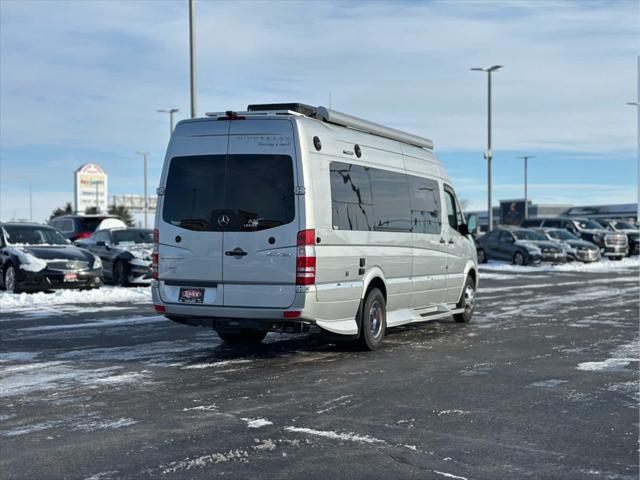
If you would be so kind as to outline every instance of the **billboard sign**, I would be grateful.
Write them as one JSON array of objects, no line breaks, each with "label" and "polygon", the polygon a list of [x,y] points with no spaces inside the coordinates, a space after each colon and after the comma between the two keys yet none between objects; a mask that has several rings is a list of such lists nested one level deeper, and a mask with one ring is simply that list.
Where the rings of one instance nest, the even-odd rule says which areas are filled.
[{"label": "billboard sign", "polygon": [[97,212],[106,212],[108,209],[108,190],[107,175],[100,165],[89,163],[82,166],[75,171],[74,196],[74,207],[76,212],[80,214],[85,213],[88,208],[97,208]]},{"label": "billboard sign", "polygon": [[525,204],[523,200],[508,200],[500,202],[500,223],[503,225],[519,226],[525,219]]}]

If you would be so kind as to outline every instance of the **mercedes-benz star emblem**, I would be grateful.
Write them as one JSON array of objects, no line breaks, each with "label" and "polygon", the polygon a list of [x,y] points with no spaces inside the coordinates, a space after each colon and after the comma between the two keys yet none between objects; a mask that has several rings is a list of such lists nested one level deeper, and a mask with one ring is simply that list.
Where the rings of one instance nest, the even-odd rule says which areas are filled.
[{"label": "mercedes-benz star emblem", "polygon": [[219,216],[217,222],[220,227],[225,227],[229,224],[230,220],[229,216],[225,214],[223,214]]}]

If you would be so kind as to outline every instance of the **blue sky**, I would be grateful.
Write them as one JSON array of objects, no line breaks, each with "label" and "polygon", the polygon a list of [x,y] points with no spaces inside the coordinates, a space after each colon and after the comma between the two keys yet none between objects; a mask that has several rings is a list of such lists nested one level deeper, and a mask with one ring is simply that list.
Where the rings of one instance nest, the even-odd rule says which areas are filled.
[{"label": "blue sky", "polygon": [[[348,113],[434,139],[436,154],[444,161],[460,195],[474,210],[486,207],[486,162],[481,155],[486,147],[486,75],[469,71],[470,66],[506,65],[494,75],[494,199],[522,197],[522,161],[515,157],[530,153],[529,194],[534,202],[575,204],[637,202],[637,113],[624,103],[636,100],[640,9],[638,1],[578,2],[535,1],[363,2],[218,2],[197,0],[198,112],[245,108],[248,103],[295,101],[332,107]],[[108,171],[110,194],[142,193],[142,162],[136,150],[151,151],[150,186],[157,184],[168,136],[168,115],[156,113],[159,108],[179,107],[178,120],[189,113],[188,11],[185,1],[33,1],[1,0],[0,5],[0,220],[29,217],[25,176],[33,180],[35,220],[45,220],[53,208],[73,199],[73,171],[84,162],[98,162]]]}]

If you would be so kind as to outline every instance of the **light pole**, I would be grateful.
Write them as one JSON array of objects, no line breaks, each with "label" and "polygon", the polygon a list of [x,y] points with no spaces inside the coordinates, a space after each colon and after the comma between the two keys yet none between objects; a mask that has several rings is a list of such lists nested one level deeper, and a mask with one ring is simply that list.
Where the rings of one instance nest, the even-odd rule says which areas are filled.
[{"label": "light pole", "polygon": [[[640,188],[640,56],[638,56],[638,60],[637,89],[638,89],[637,96],[637,101],[633,102],[627,102],[627,105],[635,106],[637,110],[637,132],[638,154],[637,163],[638,187]],[[639,190],[638,197],[638,208],[640,212],[640,190]]]},{"label": "light pole", "polygon": [[528,161],[528,159],[535,158],[534,156],[528,155],[526,156],[522,156],[516,157],[524,160],[524,199],[525,205],[524,216],[525,220],[528,219],[528,204],[527,183]]},{"label": "light pole", "polygon": [[195,0],[189,0],[189,21],[190,43],[190,86],[191,108],[191,118],[196,118],[197,114],[196,81],[196,69],[195,46]]},{"label": "light pole", "polygon": [[18,180],[22,180],[26,181],[28,185],[29,201],[29,220],[33,222],[32,207],[32,182],[30,178],[21,176],[10,176],[7,178],[12,178]]},{"label": "light pole", "polygon": [[160,113],[167,113],[169,114],[170,122],[170,136],[173,132],[174,128],[174,114],[180,111],[176,108],[172,108],[170,109],[158,109],[157,112]]},{"label": "light pole", "polygon": [[144,162],[144,221],[144,229],[148,228],[148,205],[147,184],[147,173],[148,157],[149,153],[145,151],[146,152],[142,152],[138,151],[136,153],[143,156]]},{"label": "light pole", "polygon": [[475,67],[470,69],[473,71],[487,72],[488,76],[488,137],[487,150],[484,157],[487,159],[488,177],[488,231],[492,231],[493,223],[492,198],[492,148],[491,141],[492,119],[492,89],[491,76],[492,72],[496,71],[502,68],[502,65],[493,65],[493,66],[486,68]]}]

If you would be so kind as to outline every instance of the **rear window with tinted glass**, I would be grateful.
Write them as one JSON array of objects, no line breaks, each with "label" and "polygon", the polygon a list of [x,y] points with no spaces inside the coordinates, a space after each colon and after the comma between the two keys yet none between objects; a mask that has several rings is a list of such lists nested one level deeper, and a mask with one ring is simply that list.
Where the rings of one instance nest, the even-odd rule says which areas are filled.
[{"label": "rear window with tinted glass", "polygon": [[281,155],[208,155],[202,156],[175,157],[171,161],[168,173],[163,204],[163,220],[185,229],[208,231],[254,231],[272,228],[292,222],[295,216],[295,205],[293,163],[291,156]]}]

